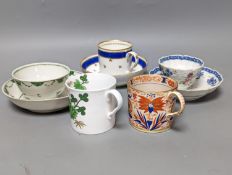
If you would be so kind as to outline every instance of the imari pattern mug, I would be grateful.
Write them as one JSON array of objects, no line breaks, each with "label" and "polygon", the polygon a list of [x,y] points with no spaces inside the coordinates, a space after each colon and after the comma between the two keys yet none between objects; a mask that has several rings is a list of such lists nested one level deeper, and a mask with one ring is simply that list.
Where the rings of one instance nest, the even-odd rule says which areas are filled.
[{"label": "imari pattern mug", "polygon": [[[129,42],[118,40],[107,40],[109,41],[104,41],[99,43],[98,46],[98,54],[99,58],[100,70],[103,73],[107,73],[112,75],[123,74],[131,72],[137,65],[139,60],[138,55],[138,54],[132,51],[132,44]],[[133,59],[135,59],[133,64]]]},{"label": "imari pattern mug", "polygon": [[74,76],[70,77],[66,82],[66,86],[68,90],[69,94],[69,106],[71,118],[71,123],[74,130],[80,133],[87,134],[97,134],[105,132],[111,129],[115,124],[115,115],[118,110],[122,107],[123,102],[122,97],[119,92],[115,90],[116,84],[116,79],[112,76],[107,74],[97,73],[89,73],[85,74],[81,74]]},{"label": "imari pattern mug", "polygon": [[[128,81],[128,99],[129,117],[129,121],[132,127],[140,131],[154,133],[158,132],[162,132],[170,129],[173,121],[173,116],[179,116],[183,111],[185,106],[185,102],[183,97],[180,93],[176,91],[178,85],[176,81],[168,77],[160,75],[140,75],[142,76],[137,76]],[[180,103],[180,107],[179,111],[173,112],[175,104],[175,97],[177,97]]]}]

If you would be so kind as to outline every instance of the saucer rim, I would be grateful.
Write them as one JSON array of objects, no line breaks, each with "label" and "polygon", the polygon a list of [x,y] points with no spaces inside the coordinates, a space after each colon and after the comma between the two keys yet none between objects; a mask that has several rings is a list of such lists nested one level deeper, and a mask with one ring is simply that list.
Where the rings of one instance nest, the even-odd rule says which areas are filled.
[{"label": "saucer rim", "polygon": [[[218,73],[221,78],[221,79],[217,85],[213,87],[205,89],[200,89],[196,90],[195,88],[195,90],[193,89],[179,90],[178,88],[178,91],[185,92],[196,92],[203,91],[207,91],[218,88],[222,83],[224,80],[224,79],[221,73],[218,71],[212,68],[204,66],[203,69],[205,68],[209,69]],[[160,73],[161,72],[159,67],[157,67],[159,66],[155,67],[149,71],[149,74],[151,74],[151,70],[152,71],[156,69],[159,69]],[[204,69],[203,71],[205,71]]]},{"label": "saucer rim", "polygon": [[[69,97],[68,95],[54,98],[48,99],[44,99],[38,100],[40,99],[34,100],[23,99],[15,98],[7,94],[4,89],[7,83],[15,79],[10,79],[6,81],[5,81],[2,86],[1,89],[3,94],[9,98],[15,100],[29,102],[45,102],[50,101],[61,100]],[[14,81],[13,83],[15,83]]]},{"label": "saucer rim", "polygon": [[[83,65],[85,61],[89,60],[89,59],[94,57],[98,57],[98,54],[94,54],[89,56],[88,56],[81,59],[80,62],[80,66],[83,72],[86,73],[92,73],[94,72],[90,72],[85,69],[87,68],[83,68],[82,64]],[[138,55],[139,59],[143,60],[146,64],[145,63],[145,67],[142,67],[142,70],[146,70],[148,65],[148,63],[147,59],[139,55],[139,57]],[[134,73],[134,72],[128,72],[130,73],[118,74],[112,74],[112,76],[125,76],[123,75]],[[142,71],[140,70],[136,71],[135,72],[137,72]],[[97,63],[99,63],[98,61]]]}]

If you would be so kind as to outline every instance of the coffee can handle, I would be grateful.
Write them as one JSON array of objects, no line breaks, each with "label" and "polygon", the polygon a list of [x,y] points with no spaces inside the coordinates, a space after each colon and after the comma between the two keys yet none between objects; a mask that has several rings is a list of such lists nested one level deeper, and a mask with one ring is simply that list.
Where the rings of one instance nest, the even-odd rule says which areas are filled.
[{"label": "coffee can handle", "polygon": [[107,102],[109,102],[109,97],[110,95],[114,96],[117,102],[117,106],[110,112],[107,113],[107,118],[110,119],[111,119],[113,115],[115,115],[116,112],[119,111],[123,104],[123,100],[121,95],[117,90],[113,89],[112,89],[108,91],[107,91],[105,95]]},{"label": "coffee can handle", "polygon": [[180,116],[183,111],[185,107],[185,102],[184,98],[181,93],[180,93],[176,91],[173,91],[168,93],[168,97],[166,98],[169,98],[174,95],[175,96],[177,97],[180,103],[180,109],[178,111],[169,113],[168,112],[167,117],[176,116]]},{"label": "coffee can handle", "polygon": [[[130,73],[138,64],[139,60],[138,54],[135,52],[131,51],[126,54],[127,60],[129,63],[130,61],[130,65],[129,69]],[[134,64],[131,63],[133,63],[132,60],[133,56],[135,59],[135,60]]]}]

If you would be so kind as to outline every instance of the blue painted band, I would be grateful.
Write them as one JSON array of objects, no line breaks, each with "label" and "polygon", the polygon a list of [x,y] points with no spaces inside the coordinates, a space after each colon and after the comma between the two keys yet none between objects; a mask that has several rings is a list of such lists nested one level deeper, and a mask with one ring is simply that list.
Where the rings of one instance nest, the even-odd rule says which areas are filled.
[{"label": "blue painted band", "polygon": [[[85,69],[86,69],[91,65],[99,62],[98,56],[93,56],[95,57],[92,57],[86,60],[82,63],[82,68]],[[142,66],[144,68],[148,65],[146,63],[143,59],[139,59],[139,60],[138,64]],[[132,61],[135,62],[135,58],[133,57],[132,56]]]},{"label": "blue painted band", "polygon": [[194,57],[186,55],[169,55],[171,56],[167,56],[160,58],[160,63],[162,63],[169,60],[185,60],[194,62],[200,64],[198,65],[203,65],[203,61],[201,59]]},{"label": "blue painted band", "polygon": [[85,60],[82,64],[82,68],[84,69],[88,69],[86,68],[90,66],[90,65],[100,62],[98,60],[98,56],[94,56],[96,57],[90,57],[92,58]]},{"label": "blue painted band", "polygon": [[131,51],[132,50],[130,50],[126,52],[115,52],[117,53],[113,52],[107,52],[100,50],[98,50],[98,55],[99,55],[106,58],[113,59],[120,59],[126,57],[126,54]]}]

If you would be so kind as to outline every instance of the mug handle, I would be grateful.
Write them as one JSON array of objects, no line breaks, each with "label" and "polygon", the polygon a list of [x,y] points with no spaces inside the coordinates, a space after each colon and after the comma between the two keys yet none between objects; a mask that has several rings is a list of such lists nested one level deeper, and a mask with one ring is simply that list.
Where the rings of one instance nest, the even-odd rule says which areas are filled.
[{"label": "mug handle", "polygon": [[116,90],[114,89],[110,89],[112,90],[107,91],[105,95],[107,102],[109,102],[109,95],[111,95],[115,97],[117,102],[117,106],[110,112],[107,113],[107,118],[110,119],[111,119],[113,115],[115,115],[116,112],[122,107],[123,101],[121,94]]},{"label": "mug handle", "polygon": [[175,116],[179,116],[183,111],[185,107],[185,102],[184,98],[181,93],[180,93],[176,91],[173,91],[168,93],[168,97],[166,98],[169,98],[174,95],[177,96],[178,99],[180,103],[180,109],[178,111],[169,113],[168,112],[167,117]]},{"label": "mug handle", "polygon": [[[138,54],[132,51],[131,51],[126,54],[127,62],[130,62],[130,66],[129,70],[130,72],[138,65],[139,59]],[[132,64],[132,57],[136,58],[135,59],[135,61],[133,65]]]}]

